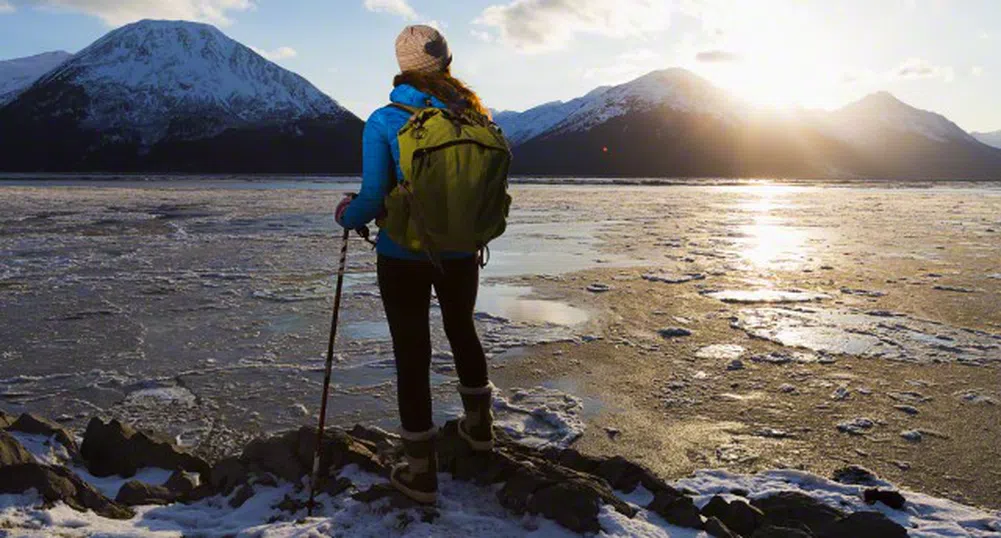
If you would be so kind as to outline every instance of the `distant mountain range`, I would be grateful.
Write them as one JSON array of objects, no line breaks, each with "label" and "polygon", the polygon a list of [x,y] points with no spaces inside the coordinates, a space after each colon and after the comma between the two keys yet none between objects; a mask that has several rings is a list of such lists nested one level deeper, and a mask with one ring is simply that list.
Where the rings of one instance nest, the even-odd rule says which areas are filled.
[{"label": "distant mountain range", "polygon": [[[75,55],[59,51],[0,63],[0,171],[118,171],[269,173],[359,173],[363,122],[300,76],[274,64],[207,24],[146,20],[115,29]],[[875,93],[836,111],[767,111],[754,108],[689,71],[676,68],[653,72],[619,86],[602,86],[574,100],[550,102],[523,112],[499,111],[494,116],[515,149],[514,171],[520,174],[598,176],[945,179],[1001,179],[1001,148],[1001,132],[968,134],[943,116],[911,107],[885,92]]]},{"label": "distant mountain range", "polygon": [[206,24],[146,20],[118,28],[30,83],[0,110],[0,169],[11,171],[316,172],[356,172],[359,168],[362,121],[300,76],[282,68]]},{"label": "distant mountain range", "polygon": [[972,136],[984,144],[997,148],[1001,148],[1001,130],[997,131],[991,132],[975,132],[971,133]]},{"label": "distant mountain range", "polygon": [[499,111],[494,117],[515,147],[514,170],[523,174],[624,176],[939,179],[1001,179],[1001,150],[985,145],[941,115],[913,108],[885,92],[873,94],[833,112],[802,110],[787,112],[757,110],[684,69],[669,69],[648,74],[620,86],[599,88],[572,101],[548,103],[520,113]]},{"label": "distant mountain range", "polygon": [[33,56],[5,61],[0,61],[0,107],[10,102],[25,88],[29,86],[42,76],[72,57],[70,53],[63,51],[54,51],[40,54]]}]

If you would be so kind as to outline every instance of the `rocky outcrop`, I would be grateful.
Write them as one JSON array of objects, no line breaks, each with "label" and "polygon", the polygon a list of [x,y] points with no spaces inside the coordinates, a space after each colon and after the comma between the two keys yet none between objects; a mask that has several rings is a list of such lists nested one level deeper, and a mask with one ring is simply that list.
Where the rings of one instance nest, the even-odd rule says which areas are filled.
[{"label": "rocky outcrop", "polygon": [[150,505],[165,505],[173,503],[177,500],[177,495],[166,487],[153,485],[133,480],[126,483],[121,487],[114,501],[120,504],[131,506]]},{"label": "rocky outcrop", "polygon": [[100,477],[115,475],[127,477],[134,476],[137,470],[146,467],[157,467],[170,470],[183,470],[201,473],[209,473],[210,467],[207,462],[181,450],[169,441],[137,430],[116,420],[106,423],[98,418],[93,418],[88,425],[80,452],[86,462],[88,470],[93,474]]},{"label": "rocky outcrop", "polygon": [[54,439],[65,447],[71,458],[76,459],[79,455],[79,448],[73,435],[65,429],[55,423],[41,417],[31,414],[26,413],[21,415],[12,423],[6,429],[10,431],[17,431],[29,434],[42,435]]},{"label": "rocky outcrop", "polygon": [[14,465],[35,462],[34,458],[20,443],[17,439],[4,431],[0,431],[0,467],[4,467]]},{"label": "rocky outcrop", "polygon": [[32,463],[24,463],[15,465],[0,467],[0,493],[22,493],[34,489],[48,505],[58,502],[62,502],[74,509],[80,511],[91,510],[104,517],[116,519],[128,519],[134,516],[133,511],[110,500],[66,468]]},{"label": "rocky outcrop", "polygon": [[[449,473],[456,479],[496,488],[498,503],[514,514],[531,514],[546,517],[574,532],[593,534],[603,531],[599,514],[607,506],[630,518],[636,515],[637,508],[619,499],[613,491],[631,492],[642,486],[654,496],[646,508],[673,525],[702,530],[715,538],[854,538],[907,536],[905,529],[878,512],[845,513],[802,493],[786,491],[748,501],[748,491],[732,489],[727,497],[715,496],[699,510],[692,492],[676,489],[645,467],[620,457],[599,458],[570,449],[549,448],[542,450],[521,445],[499,430],[493,452],[474,453],[459,436],[455,420],[442,428],[436,442],[440,472]],[[165,442],[115,421],[106,423],[94,418],[88,426],[81,452],[93,474],[100,476],[118,474],[129,476],[141,467],[161,467],[175,471],[162,486],[130,480],[119,491],[114,502],[106,498],[67,469],[36,464],[14,437],[0,430],[0,493],[19,493],[35,488],[49,504],[59,500],[80,511],[89,509],[108,517],[131,517],[131,506],[192,502],[216,495],[225,495],[229,507],[238,508],[251,499],[259,487],[276,486],[282,480],[300,485],[311,472],[317,438],[313,428],[306,427],[251,441],[238,456],[224,458],[211,466]],[[340,470],[349,464],[384,477],[403,456],[399,437],[380,429],[357,426],[350,431],[330,430],[320,440],[320,465],[325,474],[317,489],[332,496],[347,494],[360,503],[387,503],[388,508],[415,510],[422,521],[432,522],[440,516],[436,507],[418,506],[384,482],[360,491]],[[864,501],[899,508],[906,502],[898,492],[871,488],[863,494]],[[842,470],[838,477],[847,482],[884,483],[869,471],[859,468]],[[295,513],[305,507],[299,495],[290,495],[277,506]],[[35,418],[23,421],[38,431],[48,422]]]},{"label": "rocky outcrop", "polygon": [[0,429],[5,429],[11,425],[15,421],[14,417],[8,414],[1,410],[0,411]]}]

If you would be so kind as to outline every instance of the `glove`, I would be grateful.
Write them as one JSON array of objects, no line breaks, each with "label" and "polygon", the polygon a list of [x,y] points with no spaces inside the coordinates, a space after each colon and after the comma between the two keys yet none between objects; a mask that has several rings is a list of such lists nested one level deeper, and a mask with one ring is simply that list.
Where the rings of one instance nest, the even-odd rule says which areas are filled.
[{"label": "glove", "polygon": [[353,194],[346,194],[344,198],[339,203],[335,210],[335,221],[339,224],[343,226],[342,219],[343,215],[346,211],[352,201],[357,195]]}]

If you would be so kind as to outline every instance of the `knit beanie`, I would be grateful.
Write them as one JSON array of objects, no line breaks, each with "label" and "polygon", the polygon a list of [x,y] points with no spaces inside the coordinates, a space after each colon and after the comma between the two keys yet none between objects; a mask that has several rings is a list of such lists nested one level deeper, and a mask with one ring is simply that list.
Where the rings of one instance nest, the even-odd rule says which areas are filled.
[{"label": "knit beanie", "polygon": [[442,34],[432,27],[424,25],[413,25],[407,27],[401,32],[396,41],[396,54],[399,65],[402,72],[434,73],[443,71],[450,65],[452,58],[447,42]]}]

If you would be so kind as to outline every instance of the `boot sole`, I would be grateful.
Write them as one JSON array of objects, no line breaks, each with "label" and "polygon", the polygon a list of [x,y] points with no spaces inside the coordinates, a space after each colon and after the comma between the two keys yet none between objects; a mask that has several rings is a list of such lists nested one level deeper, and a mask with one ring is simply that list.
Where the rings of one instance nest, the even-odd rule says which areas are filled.
[{"label": "boot sole", "polygon": [[432,505],[437,503],[437,492],[427,492],[415,490],[398,481],[394,472],[390,478],[390,483],[395,489],[415,502],[426,505]]},{"label": "boot sole", "polygon": [[474,439],[466,433],[462,426],[463,421],[460,420],[457,430],[460,437],[467,442],[474,451],[483,452],[494,450],[494,441],[492,438],[488,441],[479,441]]}]

